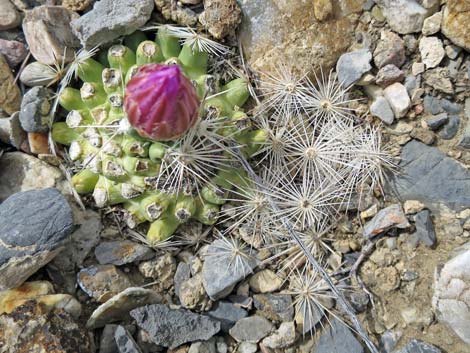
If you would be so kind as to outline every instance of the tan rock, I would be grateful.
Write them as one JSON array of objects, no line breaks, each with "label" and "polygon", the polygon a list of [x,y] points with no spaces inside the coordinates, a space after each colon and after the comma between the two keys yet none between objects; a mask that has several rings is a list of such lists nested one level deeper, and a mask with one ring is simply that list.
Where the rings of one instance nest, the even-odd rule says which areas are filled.
[{"label": "tan rock", "polygon": [[38,154],[48,154],[50,153],[49,146],[48,134],[47,133],[35,132],[29,132],[28,135],[28,141],[31,152],[31,153]]},{"label": "tan rock", "polygon": [[1,31],[17,27],[21,22],[21,18],[18,12],[13,4],[8,0],[0,0],[0,31]]},{"label": "tan rock", "polygon": [[54,293],[53,287],[51,283],[47,281],[35,281],[31,282],[27,282],[20,286],[16,288],[0,292],[0,314],[7,313],[11,313],[16,307],[14,304],[15,301],[22,300],[26,300],[34,298],[41,295],[45,295]]},{"label": "tan rock", "polygon": [[283,282],[281,278],[272,271],[268,269],[259,272],[255,274],[250,278],[249,283],[252,290],[258,293],[269,293],[273,292],[277,290],[281,287]]},{"label": "tan rock", "polygon": [[74,11],[82,11],[90,7],[95,1],[96,0],[63,0],[61,5],[67,9]]},{"label": "tan rock", "polygon": [[332,2],[329,0],[318,0],[313,2],[314,8],[314,14],[316,18],[319,22],[324,20],[332,14],[333,8]]},{"label": "tan rock", "polygon": [[244,16],[240,29],[240,38],[249,64],[255,69],[263,71],[272,71],[282,62],[288,63],[295,71],[303,73],[307,69],[320,73],[320,67],[326,72],[334,65],[341,54],[345,52],[353,40],[355,26],[357,22],[357,13],[362,10],[363,0],[339,0],[331,1],[334,15],[322,22],[318,21],[311,1],[295,2],[284,0],[260,0],[239,2]]},{"label": "tan rock", "polygon": [[14,80],[15,80],[7,61],[3,54],[0,54],[0,109],[4,110],[8,114],[12,114],[20,109],[21,99],[21,94],[19,89],[17,85]]},{"label": "tan rock", "polygon": [[470,29],[468,23],[470,15],[470,1],[466,0],[448,0],[444,10],[441,28],[442,33],[450,39],[455,44],[467,50],[470,50]]},{"label": "tan rock", "polygon": [[204,0],[204,12],[199,16],[199,20],[211,35],[218,39],[222,39],[230,33],[234,33],[241,20],[241,10],[236,0]]},{"label": "tan rock", "polygon": [[61,63],[63,59],[67,62],[74,60],[74,52],[73,48],[79,47],[79,41],[72,32],[70,26],[70,22],[80,16],[76,13],[60,6],[39,6],[30,11],[27,11],[23,22],[23,30],[32,55],[37,60],[42,63],[51,65],[57,62]]}]

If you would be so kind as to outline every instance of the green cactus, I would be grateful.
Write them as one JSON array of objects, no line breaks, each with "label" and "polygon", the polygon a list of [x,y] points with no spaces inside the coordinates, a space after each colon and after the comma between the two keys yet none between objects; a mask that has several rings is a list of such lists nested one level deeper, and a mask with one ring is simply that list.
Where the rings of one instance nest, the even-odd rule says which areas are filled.
[{"label": "green cactus", "polygon": [[77,74],[82,82],[80,90],[68,87],[61,91],[58,103],[69,112],[66,121],[54,123],[51,136],[58,143],[68,146],[71,159],[78,162],[82,169],[72,177],[72,183],[79,194],[92,193],[98,207],[122,204],[128,215],[127,222],[130,227],[145,222],[151,222],[147,237],[150,244],[162,241],[173,235],[179,225],[193,219],[208,225],[216,223],[220,206],[225,203],[228,191],[245,175],[227,152],[217,151],[229,160],[210,172],[212,176],[203,186],[200,179],[191,187],[183,183],[177,184],[167,181],[165,187],[161,186],[165,179],[169,163],[165,159],[172,153],[176,153],[185,145],[182,141],[162,142],[152,141],[140,136],[133,130],[125,127],[126,115],[123,109],[123,98],[125,86],[141,65],[152,63],[177,63],[195,86],[207,118],[215,116],[218,122],[217,133],[224,144],[234,143],[242,148],[243,153],[248,156],[255,154],[265,135],[264,131],[251,129],[248,118],[241,108],[249,97],[247,82],[239,77],[219,88],[214,77],[208,74],[208,53],[200,51],[188,44],[180,45],[178,38],[169,35],[163,27],[158,30],[155,41],[150,41],[140,31],[124,39],[124,45],[115,45],[109,48],[107,55],[99,55],[99,62],[89,57],[78,65]]}]

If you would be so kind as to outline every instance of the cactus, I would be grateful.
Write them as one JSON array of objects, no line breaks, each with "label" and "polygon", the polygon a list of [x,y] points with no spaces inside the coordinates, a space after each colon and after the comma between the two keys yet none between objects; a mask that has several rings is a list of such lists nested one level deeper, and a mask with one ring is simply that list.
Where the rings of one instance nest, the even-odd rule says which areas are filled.
[{"label": "cactus", "polygon": [[236,175],[243,174],[228,150],[230,144],[240,145],[246,157],[256,153],[263,138],[263,131],[251,129],[238,123],[248,118],[241,108],[249,97],[247,82],[239,78],[219,87],[214,77],[208,74],[208,53],[188,43],[181,45],[178,39],[163,27],[158,30],[155,42],[148,40],[139,32],[126,38],[123,45],[110,46],[106,57],[99,55],[99,59],[86,58],[76,65],[76,73],[82,82],[80,89],[68,87],[60,91],[59,104],[69,112],[65,121],[53,124],[52,137],[56,142],[68,146],[70,158],[78,164],[79,170],[72,178],[73,185],[79,194],[91,193],[99,207],[121,204],[127,213],[126,222],[131,227],[150,221],[147,239],[152,244],[169,238],[180,225],[194,219],[204,224],[214,224],[218,217],[220,206],[225,203],[227,192],[236,182]]}]

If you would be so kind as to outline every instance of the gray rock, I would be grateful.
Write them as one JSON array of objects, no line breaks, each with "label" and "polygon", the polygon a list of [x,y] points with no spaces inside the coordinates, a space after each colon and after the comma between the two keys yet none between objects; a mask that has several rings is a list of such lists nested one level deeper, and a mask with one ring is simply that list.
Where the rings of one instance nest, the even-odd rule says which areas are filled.
[{"label": "gray rock", "polygon": [[426,66],[426,68],[433,68],[439,65],[445,55],[445,51],[441,40],[437,37],[422,37],[419,43],[419,48],[421,56],[422,61]]},{"label": "gray rock", "polygon": [[130,314],[136,321],[138,326],[145,330],[148,334],[153,342],[164,347],[168,347],[172,349],[184,343],[202,340],[207,340],[220,331],[220,323],[213,319],[184,310],[180,309],[174,310],[164,305],[155,304],[145,306],[132,310]]},{"label": "gray rock", "polygon": [[[0,141],[6,144],[11,145],[18,149],[23,149],[24,145],[27,145],[27,136],[26,132],[22,128],[19,119],[19,112],[15,112],[13,115],[8,118],[0,118]],[[1,194],[0,197],[1,200]]]},{"label": "gray rock", "polygon": [[453,257],[446,263],[436,269],[436,273],[434,287],[435,289],[432,302],[434,308],[437,312],[438,319],[448,325],[465,343],[470,344],[470,298],[468,294],[470,286],[470,243],[467,243],[455,251]]},{"label": "gray rock", "polygon": [[426,95],[424,98],[423,103],[424,111],[427,113],[435,115],[436,115],[445,111],[444,110],[442,106],[441,100],[435,97],[430,95]]},{"label": "gray rock", "polygon": [[462,107],[460,104],[456,103],[444,98],[443,97],[440,101],[441,105],[444,110],[450,114],[458,114],[462,111]]},{"label": "gray rock", "polygon": [[50,120],[49,113],[51,105],[49,101],[52,91],[40,86],[31,88],[23,97],[19,117],[22,128],[27,132],[49,132]]},{"label": "gray rock", "polygon": [[412,234],[417,238],[417,240],[421,242],[427,246],[433,248],[436,244],[437,240],[436,235],[429,210],[424,210],[417,213],[415,217],[416,232]]},{"label": "gray rock", "polygon": [[365,49],[362,49],[343,54],[338,60],[336,68],[339,80],[343,86],[348,87],[355,83],[367,72],[372,68],[370,64],[371,58],[372,60],[372,55],[369,50]]},{"label": "gray rock", "polygon": [[384,89],[384,95],[391,107],[393,111],[396,118],[398,119],[405,116],[409,109],[411,105],[411,101],[405,86],[398,82],[391,85]]},{"label": "gray rock", "polygon": [[215,341],[212,337],[210,340],[202,342],[198,342],[192,343],[188,351],[188,353],[217,353],[215,342]]},{"label": "gray rock", "polygon": [[121,36],[129,34],[141,27],[148,21],[154,7],[154,1],[150,0],[138,0],[130,2],[125,0],[103,0],[96,2],[92,10],[71,23],[72,29],[75,34],[80,40],[82,45],[87,48],[102,44],[108,43]]},{"label": "gray rock", "polygon": [[27,278],[53,259],[63,248],[64,241],[74,229],[72,210],[64,197],[55,189],[43,189],[45,190],[29,191],[15,194],[4,201],[0,206],[0,290],[16,287],[23,283]]},{"label": "gray rock", "polygon": [[369,239],[388,230],[392,228],[398,228],[403,229],[409,227],[410,225],[404,213],[400,204],[394,204],[379,211],[364,227],[363,234],[365,238]]},{"label": "gray rock", "polygon": [[111,264],[119,266],[124,264],[146,260],[150,259],[155,256],[155,252],[150,248],[141,244],[125,240],[127,241],[113,241],[100,243],[95,249],[95,256],[100,264]]},{"label": "gray rock", "polygon": [[407,34],[420,32],[422,29],[424,20],[428,15],[428,11],[420,5],[414,0],[377,0],[376,2],[380,7],[384,16],[392,30],[401,34]]},{"label": "gray rock", "polygon": [[99,353],[116,353],[118,352],[118,348],[116,344],[115,335],[116,330],[118,326],[119,325],[113,324],[107,324],[109,325],[105,325],[101,334],[100,342],[100,346]]},{"label": "gray rock", "polygon": [[434,346],[424,342],[416,339],[412,339],[406,346],[401,349],[397,351],[394,352],[397,353],[442,353],[442,351],[438,348]]},{"label": "gray rock", "polygon": [[370,107],[370,111],[373,116],[377,117],[382,121],[388,125],[392,124],[394,120],[394,113],[391,108],[388,102],[384,97],[381,96],[376,99],[373,102]]},{"label": "gray rock", "polygon": [[380,41],[379,41],[373,54],[374,58],[374,63],[379,69],[387,65],[394,65],[397,67],[401,67],[404,63],[406,59],[405,52],[405,48],[404,41],[396,33],[389,31],[382,31]]},{"label": "gray rock", "polygon": [[130,333],[122,326],[118,326],[116,329],[115,334],[115,339],[116,343],[119,353],[142,353],[142,351],[137,344]]},{"label": "gray rock", "polygon": [[354,336],[349,328],[343,323],[337,319],[335,319],[331,321],[331,324],[324,331],[320,337],[320,339],[314,351],[316,353],[329,353],[333,352],[338,353],[363,353],[364,349],[358,341]]},{"label": "gray rock", "polygon": [[175,293],[179,298],[179,293],[181,286],[182,283],[190,278],[191,274],[189,265],[183,262],[180,262],[177,267],[176,270],[174,277],[174,283]]},{"label": "gray rock", "polygon": [[419,88],[419,87],[421,83],[421,79],[416,77],[417,76],[409,75],[405,78],[405,80],[404,85],[410,97],[412,97],[416,89]]},{"label": "gray rock", "polygon": [[402,82],[405,77],[405,73],[393,64],[387,64],[379,70],[376,76],[376,83],[382,87],[386,87],[396,82]]},{"label": "gray rock", "polygon": [[23,21],[23,30],[30,50],[34,58],[43,64],[54,65],[55,63],[70,62],[74,59],[74,48],[79,48],[79,42],[72,32],[70,26],[71,21],[79,18],[79,14],[59,6],[41,6],[33,8],[31,11],[26,11],[25,17]]},{"label": "gray rock", "polygon": [[79,271],[77,275],[77,282],[81,289],[89,296],[100,302],[105,302],[111,297],[121,292],[127,288],[132,287],[133,284],[127,275],[116,267],[112,265],[98,265],[85,268]]},{"label": "gray rock", "polygon": [[221,325],[221,330],[225,332],[229,332],[229,331],[237,321],[248,316],[247,311],[237,306],[232,303],[224,301],[218,301],[215,305],[207,314],[211,317],[219,321]]},{"label": "gray rock", "polygon": [[272,323],[263,317],[259,316],[251,316],[249,317],[243,318],[237,321],[235,325],[229,330],[230,334],[233,338],[239,342],[246,342],[257,343],[269,334],[273,329]]},{"label": "gray rock", "polygon": [[65,180],[62,173],[59,169],[48,164],[30,155],[20,152],[5,153],[0,160],[0,190],[0,201],[4,200],[11,195],[17,192],[39,189],[51,188],[56,187],[60,189],[64,188]]},{"label": "gray rock", "polygon": [[392,351],[396,346],[402,335],[402,331],[396,331],[386,330],[382,335],[380,339],[380,345],[379,347],[383,353],[392,353]]},{"label": "gray rock", "polygon": [[87,328],[92,329],[102,327],[109,323],[129,319],[129,313],[132,309],[143,307],[144,305],[160,303],[163,298],[152,290],[136,287],[130,287],[111,298],[103,304],[98,307],[92,314],[87,322]]},{"label": "gray rock", "polygon": [[274,349],[278,349],[287,348],[295,342],[296,338],[295,323],[293,322],[283,322],[275,333],[270,336],[266,337],[262,342],[264,346]]},{"label": "gray rock", "polygon": [[291,296],[287,294],[258,294],[253,296],[254,300],[254,305],[257,310],[258,308],[258,313],[266,317],[270,320],[277,321],[292,321],[294,314],[294,310]]},{"label": "gray rock", "polygon": [[348,298],[351,304],[355,310],[359,313],[363,312],[366,310],[369,303],[369,295],[363,291],[354,291],[348,295]]},{"label": "gray rock", "polygon": [[449,120],[447,124],[443,127],[439,133],[440,137],[445,140],[449,140],[453,138],[457,133],[459,128],[460,122],[460,118],[454,115],[449,117]]},{"label": "gray rock", "polygon": [[430,147],[416,141],[411,141],[403,147],[401,154],[400,173],[390,176],[388,186],[391,191],[402,200],[418,200],[430,206],[437,203],[443,203],[455,210],[470,207],[470,196],[467,191],[470,190],[470,173],[457,162],[453,159],[448,157],[435,147]]},{"label": "gray rock", "polygon": [[467,98],[465,102],[465,115],[467,119],[467,123],[464,130],[461,138],[458,145],[463,148],[470,148],[470,98]]},{"label": "gray rock", "polygon": [[2,31],[17,27],[21,22],[21,17],[13,4],[8,0],[0,0],[0,31]]},{"label": "gray rock", "polygon": [[444,112],[427,118],[424,120],[428,128],[434,131],[438,129],[449,121],[447,113]]},{"label": "gray rock", "polygon": [[216,239],[208,248],[208,253],[211,255],[206,256],[205,259],[202,270],[203,280],[204,287],[207,293],[212,300],[217,300],[225,297],[232,291],[236,284],[252,272],[257,265],[257,261],[253,256],[243,260],[244,264],[245,265],[237,267],[233,265],[232,259],[223,248],[226,247],[222,240]]},{"label": "gray rock", "polygon": [[64,249],[59,256],[55,257],[47,266],[48,273],[55,283],[65,288],[68,293],[73,295],[76,291],[76,278],[77,268],[81,268],[85,259],[91,251],[100,241],[100,234],[102,227],[101,218],[100,214],[90,209],[84,211],[78,208],[74,207],[74,220],[77,228],[69,237]]}]

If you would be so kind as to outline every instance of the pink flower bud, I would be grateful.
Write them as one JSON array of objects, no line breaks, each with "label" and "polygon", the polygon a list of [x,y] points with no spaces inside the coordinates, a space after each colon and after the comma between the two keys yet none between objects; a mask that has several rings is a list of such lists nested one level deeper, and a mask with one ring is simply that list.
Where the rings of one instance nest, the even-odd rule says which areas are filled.
[{"label": "pink flower bud", "polygon": [[178,65],[147,64],[140,67],[137,72],[128,83],[125,90],[124,107],[130,124],[141,136],[157,141],[163,141],[174,140],[183,135],[197,120],[200,103],[195,88],[189,79],[185,77]]}]

